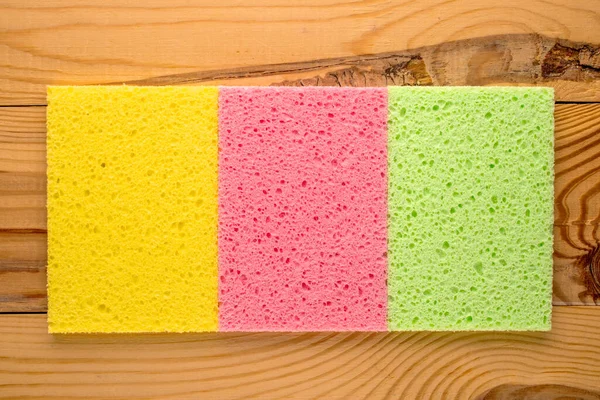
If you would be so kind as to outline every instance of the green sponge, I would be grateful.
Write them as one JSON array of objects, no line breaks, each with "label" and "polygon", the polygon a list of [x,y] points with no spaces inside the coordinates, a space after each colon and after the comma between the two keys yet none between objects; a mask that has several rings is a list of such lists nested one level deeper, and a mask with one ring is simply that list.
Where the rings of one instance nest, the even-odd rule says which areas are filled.
[{"label": "green sponge", "polygon": [[389,230],[388,322],[390,330],[549,330],[551,321],[553,193],[553,90],[546,88],[517,88],[389,87],[388,170]]}]

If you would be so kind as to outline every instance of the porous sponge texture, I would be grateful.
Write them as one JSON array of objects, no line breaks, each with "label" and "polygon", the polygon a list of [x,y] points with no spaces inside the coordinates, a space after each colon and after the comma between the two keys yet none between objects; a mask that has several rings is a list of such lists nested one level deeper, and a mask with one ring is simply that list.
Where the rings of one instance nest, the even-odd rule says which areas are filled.
[{"label": "porous sponge texture", "polygon": [[217,233],[218,89],[209,87],[48,87],[48,261],[49,331],[55,333],[86,332],[158,332],[215,331],[218,324],[217,297]]},{"label": "porous sponge texture", "polygon": [[303,331],[386,330],[386,237],[387,141],[386,137],[387,89],[293,88],[234,88],[220,88],[219,216],[219,269],[220,331]]},{"label": "porous sponge texture", "polygon": [[389,87],[389,189],[389,330],[545,330],[550,329],[552,274],[553,174],[553,90],[543,88],[411,88]]}]

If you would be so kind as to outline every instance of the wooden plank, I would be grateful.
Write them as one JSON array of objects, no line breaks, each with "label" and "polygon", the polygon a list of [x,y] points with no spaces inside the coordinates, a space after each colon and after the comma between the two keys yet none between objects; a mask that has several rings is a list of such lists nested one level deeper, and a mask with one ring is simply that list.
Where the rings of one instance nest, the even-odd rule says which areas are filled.
[{"label": "wooden plank", "polygon": [[[46,218],[45,209],[45,107],[12,107],[0,109],[0,223],[0,311],[45,311]],[[556,125],[555,242],[554,305],[589,305],[600,304],[600,157],[600,104],[558,104],[555,111]]]},{"label": "wooden plank", "polygon": [[[335,0],[300,2],[273,0],[267,2],[226,0],[215,6],[211,1],[153,0],[136,6],[115,1],[63,0],[24,3],[18,0],[5,0],[0,7],[0,105],[44,104],[46,84],[91,84],[128,82],[132,81],[193,84],[212,83],[242,83],[236,79],[247,77],[249,82],[261,84],[294,80],[299,73],[315,72],[311,79],[328,79],[329,72],[352,79],[352,73],[364,71],[389,63],[388,78],[397,83],[419,83],[410,74],[413,66],[425,73],[422,81],[440,85],[540,84],[556,86],[558,100],[600,101],[600,10],[596,1],[584,0],[552,0],[541,2],[475,0],[405,2],[401,0],[340,2]],[[395,58],[414,60],[411,66],[394,62]]]},{"label": "wooden plank", "polygon": [[[0,232],[24,230],[46,231],[46,214],[45,210],[46,200],[46,146],[45,107],[11,107],[9,108],[0,108]],[[0,254],[0,260],[5,259]]]},{"label": "wooden plank", "polygon": [[0,312],[28,312],[45,311],[47,307],[46,276],[47,242],[46,232],[22,231],[16,232],[0,232]]},{"label": "wooden plank", "polygon": [[600,123],[600,103],[592,105],[564,105],[556,107],[555,118],[556,123],[555,146],[555,215],[554,238],[554,304],[600,304]]},{"label": "wooden plank", "polygon": [[[339,333],[269,334],[93,335],[47,335],[46,315],[0,315],[0,398],[159,398],[163,399],[200,398],[222,399],[265,398],[389,399],[396,398],[432,399],[451,398],[503,399],[508,398],[561,398],[600,399],[599,377],[600,373],[600,307],[554,307],[553,331],[544,333]],[[517,397],[518,393],[531,395]]]},{"label": "wooden plank", "polygon": [[45,107],[11,107],[0,109],[0,312],[25,312],[46,310],[46,271],[47,247],[46,224],[45,204],[46,190],[46,146]]}]

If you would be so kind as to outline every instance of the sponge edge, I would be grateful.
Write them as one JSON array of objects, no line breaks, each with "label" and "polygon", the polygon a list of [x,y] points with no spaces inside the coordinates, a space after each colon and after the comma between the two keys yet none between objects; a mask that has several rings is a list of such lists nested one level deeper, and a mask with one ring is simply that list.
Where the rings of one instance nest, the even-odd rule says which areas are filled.
[{"label": "sponge edge", "polygon": [[387,155],[386,144],[387,92],[385,88],[235,88],[221,88],[219,126],[220,159],[219,170],[219,269],[220,331],[382,331],[386,330],[386,177]]},{"label": "sponge edge", "polygon": [[553,191],[553,90],[545,88],[409,88],[389,87],[388,161],[389,247],[388,322],[390,330],[549,330],[551,322]]},{"label": "sponge edge", "polygon": [[215,331],[218,324],[217,299],[217,127],[218,89],[211,87],[48,87],[48,131],[48,305],[49,332],[54,333],[87,332],[164,332]]}]

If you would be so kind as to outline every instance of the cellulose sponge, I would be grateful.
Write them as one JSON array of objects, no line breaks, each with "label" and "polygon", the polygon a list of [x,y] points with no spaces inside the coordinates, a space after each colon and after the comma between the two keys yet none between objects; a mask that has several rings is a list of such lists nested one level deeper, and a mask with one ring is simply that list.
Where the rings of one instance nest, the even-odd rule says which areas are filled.
[{"label": "cellulose sponge", "polygon": [[219,145],[219,271],[220,331],[378,331],[387,329],[386,316],[386,226],[387,152],[386,148],[387,92],[385,88],[220,88]]},{"label": "cellulose sponge", "polygon": [[82,332],[157,332],[214,331],[217,327],[217,161],[218,89],[207,87],[49,87],[48,92],[48,261],[49,331],[55,333]]},{"label": "cellulose sponge", "polygon": [[389,288],[389,330],[549,330],[551,320],[553,192],[553,91],[545,88],[411,88],[389,87],[389,188]]}]

